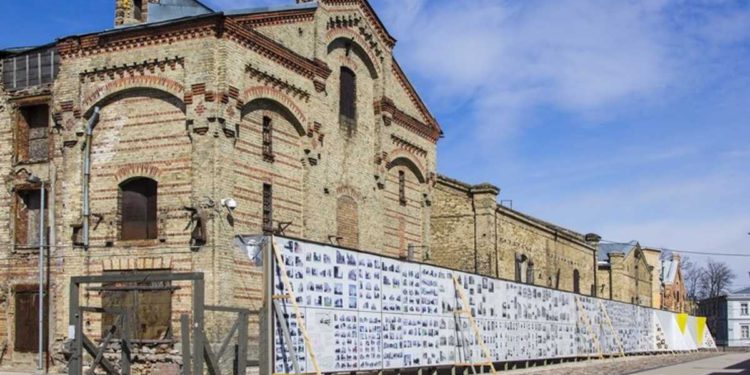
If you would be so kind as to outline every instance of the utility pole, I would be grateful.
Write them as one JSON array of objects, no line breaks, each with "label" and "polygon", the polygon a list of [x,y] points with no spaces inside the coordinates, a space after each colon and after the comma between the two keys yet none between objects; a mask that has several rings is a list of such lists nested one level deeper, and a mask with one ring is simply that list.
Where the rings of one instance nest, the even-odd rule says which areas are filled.
[{"label": "utility pole", "polygon": [[31,183],[41,183],[40,194],[39,233],[39,256],[38,267],[39,271],[38,294],[38,354],[38,364],[37,368],[40,374],[46,373],[44,366],[44,300],[44,260],[45,256],[44,233],[44,217],[45,195],[45,182],[35,175],[29,175],[27,181]]}]

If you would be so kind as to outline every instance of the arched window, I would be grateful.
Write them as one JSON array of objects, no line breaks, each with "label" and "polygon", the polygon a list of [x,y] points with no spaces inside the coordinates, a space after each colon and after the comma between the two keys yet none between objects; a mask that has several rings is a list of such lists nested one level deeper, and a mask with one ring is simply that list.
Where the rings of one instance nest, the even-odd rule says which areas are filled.
[{"label": "arched window", "polygon": [[534,264],[532,260],[526,254],[516,255],[516,281],[529,284],[534,284]]},{"label": "arched window", "polygon": [[148,178],[134,178],[120,184],[121,197],[119,210],[121,218],[121,228],[120,239],[125,240],[157,239],[157,182]]},{"label": "arched window", "polygon": [[573,273],[573,292],[578,293],[580,293],[580,274],[578,270],[579,269],[575,269]]},{"label": "arched window", "polygon": [[340,96],[340,103],[339,113],[342,126],[343,125],[350,129],[353,129],[356,123],[356,74],[351,70],[345,67],[341,67],[340,76],[340,86],[339,90]]}]

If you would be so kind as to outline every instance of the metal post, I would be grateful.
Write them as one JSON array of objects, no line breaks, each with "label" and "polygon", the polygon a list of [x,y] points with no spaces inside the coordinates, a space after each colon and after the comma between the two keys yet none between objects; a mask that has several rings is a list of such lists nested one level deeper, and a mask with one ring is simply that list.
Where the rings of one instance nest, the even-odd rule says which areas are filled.
[{"label": "metal post", "polygon": [[82,336],[83,332],[79,328],[78,323],[81,312],[79,309],[79,285],[75,280],[71,280],[70,283],[69,308],[69,324],[68,322],[69,335],[73,335],[68,338],[73,340],[72,345],[72,351],[73,353],[68,364],[68,375],[80,375],[81,373],[82,352],[81,348]]},{"label": "metal post", "polygon": [[238,339],[237,356],[237,375],[245,375],[247,370],[247,357],[248,327],[248,316],[247,312],[240,312],[239,315]]},{"label": "metal post", "polygon": [[44,253],[45,249],[44,242],[44,216],[45,194],[45,184],[43,180],[41,182],[41,194],[39,228],[39,262],[38,266],[39,270],[39,283],[38,287],[39,295],[39,311],[38,322],[39,326],[38,339],[38,369],[40,373],[46,373],[43,362],[44,354]]},{"label": "metal post", "polygon": [[199,375],[203,374],[204,354],[204,308],[205,304],[204,287],[204,280],[202,277],[193,281],[193,367],[193,375]]}]

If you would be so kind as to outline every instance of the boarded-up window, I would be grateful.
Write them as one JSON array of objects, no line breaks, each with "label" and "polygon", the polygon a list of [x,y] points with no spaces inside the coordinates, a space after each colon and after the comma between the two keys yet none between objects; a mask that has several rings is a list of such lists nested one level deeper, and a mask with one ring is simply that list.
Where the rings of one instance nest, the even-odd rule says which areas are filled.
[{"label": "boarded-up window", "polygon": [[339,111],[341,123],[348,128],[353,129],[356,124],[356,77],[355,73],[346,67],[342,67],[340,75],[340,107]]},{"label": "boarded-up window", "polygon": [[[17,286],[15,290],[15,334],[14,347],[16,352],[38,352],[38,339],[39,331],[38,318],[39,302],[38,285],[30,285],[26,286]],[[48,328],[46,323],[48,315],[48,300],[45,295],[44,324],[44,345],[46,348],[47,342]]]},{"label": "boarded-up window", "polygon": [[153,239],[157,238],[157,182],[148,178],[135,178],[120,184],[121,192],[120,212],[121,218],[121,240]]},{"label": "boarded-up window", "polygon": [[356,201],[352,198],[348,196],[341,196],[337,202],[337,236],[340,237],[339,243],[343,246],[354,248],[358,247],[358,207]]},{"label": "boarded-up window", "polygon": [[[125,321],[128,327],[120,326],[116,331],[115,337],[121,337],[119,333],[127,329],[129,338],[135,340],[158,341],[171,339],[171,304],[172,288],[169,282],[161,282],[145,281],[133,283],[111,283],[103,285],[102,300],[102,307],[122,309],[127,315]],[[117,322],[117,314],[103,314],[102,325],[103,337],[111,326]],[[148,275],[144,273],[144,280]]]},{"label": "boarded-up window", "polygon": [[274,161],[273,146],[273,125],[272,121],[270,117],[264,116],[262,126],[262,152],[264,161],[272,162]]},{"label": "boarded-up window", "polygon": [[[37,248],[39,245],[39,230],[41,207],[41,190],[19,190],[16,195],[15,213],[14,224],[15,240],[17,247],[24,248]],[[48,237],[45,232],[45,244]]]},{"label": "boarded-up window", "polygon": [[21,107],[19,111],[16,133],[16,156],[18,161],[40,161],[47,160],[49,156],[48,127],[49,127],[49,109],[47,105],[34,105],[30,106]]},{"label": "boarded-up window", "polygon": [[273,233],[273,206],[272,199],[273,201],[272,184],[263,184],[262,201],[262,228],[264,233]]},{"label": "boarded-up window", "polygon": [[399,201],[400,205],[405,206],[407,203],[406,195],[405,180],[405,172],[403,171],[399,171],[398,175]]}]

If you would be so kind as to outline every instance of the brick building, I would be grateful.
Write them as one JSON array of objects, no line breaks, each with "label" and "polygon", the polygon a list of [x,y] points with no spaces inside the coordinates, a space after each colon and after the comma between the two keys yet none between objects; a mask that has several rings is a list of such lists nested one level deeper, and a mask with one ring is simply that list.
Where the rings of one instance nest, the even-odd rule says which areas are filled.
[{"label": "brick building", "polygon": [[[61,38],[54,44],[31,50],[3,51],[3,89],[0,95],[0,146],[4,157],[0,168],[7,184],[0,198],[7,209],[1,217],[0,239],[4,244],[2,282],[4,304],[0,313],[0,340],[6,343],[4,364],[33,366],[36,324],[26,325],[19,314],[34,316],[35,302],[26,295],[36,287],[37,242],[40,186],[26,181],[32,173],[46,182],[50,265],[48,333],[55,361],[67,334],[67,281],[72,276],[119,272],[203,272],[206,276],[206,300],[208,304],[242,306],[257,310],[261,291],[260,274],[239,255],[233,243],[235,235],[267,232],[283,228],[286,235],[370,250],[393,256],[405,256],[409,247],[419,256],[429,243],[428,219],[435,166],[435,148],[442,131],[391,54],[396,40],[389,34],[366,1],[325,0],[273,9],[215,12],[193,0],[161,2],[117,0],[114,30]],[[165,308],[138,311],[135,338],[171,342],[190,289],[132,294],[87,293],[90,305],[121,304],[130,299],[146,299]],[[102,325],[94,318],[87,332],[95,336]],[[221,203],[231,198],[237,204],[233,211]],[[86,160],[90,160],[90,176],[83,173]]]},{"label": "brick building", "polygon": [[598,248],[598,255],[599,259],[597,272],[598,286],[598,295],[604,298],[646,306],[652,306],[653,294],[653,267],[648,263],[646,255],[637,241],[632,241],[628,243],[599,243]]},{"label": "brick building", "polygon": [[[71,276],[117,273],[204,272],[206,279],[206,303],[259,309],[262,291],[260,271],[234,245],[235,236],[271,232],[372,251],[395,257],[407,257],[494,276],[587,294],[597,285],[597,236],[579,234],[497,204],[499,189],[489,184],[472,185],[436,175],[436,145],[443,132],[391,54],[396,43],[366,0],[300,1],[285,7],[216,12],[195,0],[148,1],[116,0],[115,29],[83,35],[62,37],[50,45],[2,51],[2,89],[0,93],[0,171],[7,187],[1,190],[0,242],[4,243],[0,276],[0,341],[4,354],[1,366],[34,367],[36,326],[30,318],[36,310],[39,215],[44,207],[48,266],[47,331],[51,366],[64,366],[63,346],[68,334],[68,289]],[[86,303],[95,306],[123,306],[136,309],[132,330],[135,339],[147,344],[172,343],[179,339],[179,313],[189,309],[190,288],[145,283],[143,291],[85,293]],[[87,334],[98,335],[110,316],[87,320]],[[41,184],[29,182],[31,175],[44,181],[47,200],[41,201]],[[251,322],[250,342],[258,342],[257,319]],[[156,356],[153,361],[170,362],[168,356]],[[145,363],[142,372],[156,372]],[[616,299],[630,301],[624,293]]]},{"label": "brick building", "polygon": [[530,216],[498,204],[499,188],[489,184],[471,185],[439,175],[433,193],[433,204],[430,217],[431,235],[430,262],[437,264],[511,280],[591,295],[595,279],[596,251],[599,237],[595,235],[583,235]]},{"label": "brick building", "polygon": [[661,261],[660,283],[662,292],[660,308],[666,310],[683,313],[692,313],[691,308],[692,303],[688,298],[681,269],[681,259],[680,255],[676,253],[672,253],[669,258]]}]

